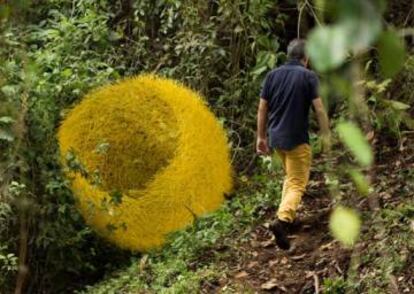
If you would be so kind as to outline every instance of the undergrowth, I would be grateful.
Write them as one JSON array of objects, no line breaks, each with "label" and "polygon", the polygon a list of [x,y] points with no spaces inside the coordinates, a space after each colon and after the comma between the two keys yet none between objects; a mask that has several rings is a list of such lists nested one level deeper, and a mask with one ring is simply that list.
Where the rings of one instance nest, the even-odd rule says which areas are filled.
[{"label": "undergrowth", "polygon": [[221,259],[226,257],[233,243],[247,238],[252,226],[262,221],[267,208],[277,207],[280,200],[280,189],[281,177],[279,172],[275,172],[268,161],[262,161],[262,170],[267,171],[264,175],[257,175],[250,178],[244,176],[239,179],[239,190],[221,209],[214,213],[198,220],[191,228],[171,235],[169,244],[160,252],[153,252],[146,255],[135,257],[131,262],[131,266],[126,270],[115,273],[96,286],[87,287],[85,291],[79,293],[101,294],[120,293],[133,293],[146,290],[152,293],[196,293],[201,286],[210,283],[214,284],[223,274],[222,269],[219,265]]}]

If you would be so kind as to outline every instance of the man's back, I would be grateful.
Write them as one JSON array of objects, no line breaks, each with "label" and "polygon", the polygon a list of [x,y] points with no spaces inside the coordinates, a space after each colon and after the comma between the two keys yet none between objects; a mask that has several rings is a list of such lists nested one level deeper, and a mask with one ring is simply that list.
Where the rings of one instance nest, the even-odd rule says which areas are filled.
[{"label": "man's back", "polygon": [[[287,54],[290,61],[286,64],[268,74],[264,83],[258,109],[256,150],[258,154],[264,155],[277,154],[286,173],[282,191],[281,202],[278,209],[275,221],[269,226],[275,237],[276,243],[281,249],[288,250],[290,246],[290,241],[288,237],[290,225],[296,218],[296,212],[309,180],[312,154],[308,133],[308,118],[310,105],[313,105],[321,129],[323,146],[328,146],[330,141],[329,122],[322,100],[318,95],[318,80],[316,74],[304,68],[308,63],[304,40],[296,39],[291,41],[288,47]],[[270,148],[268,138],[270,135]]]},{"label": "man's back", "polygon": [[316,74],[306,69],[299,60],[292,60],[284,65],[270,72],[267,76],[262,89],[261,97],[267,101],[269,106],[268,130],[270,138],[270,147],[289,150],[303,143],[309,143],[308,126],[309,109],[313,99],[318,98],[318,80]]}]

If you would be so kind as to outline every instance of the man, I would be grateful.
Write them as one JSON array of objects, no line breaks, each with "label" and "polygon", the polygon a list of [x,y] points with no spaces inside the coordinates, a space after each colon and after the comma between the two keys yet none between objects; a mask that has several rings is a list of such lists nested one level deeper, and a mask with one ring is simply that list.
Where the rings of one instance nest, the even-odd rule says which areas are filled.
[{"label": "man", "polygon": [[311,150],[308,131],[310,106],[313,105],[321,131],[322,139],[325,148],[328,147],[330,135],[329,122],[322,100],[318,93],[318,79],[315,73],[307,69],[308,61],[305,51],[305,40],[295,39],[289,44],[287,52],[288,62],[284,65],[268,73],[263,85],[258,112],[257,148],[257,154],[268,155],[276,151],[282,162],[286,175],[283,187],[282,198],[277,214],[277,218],[270,228],[275,236],[277,245],[282,249],[287,250],[291,247],[288,237],[289,229],[295,218],[296,212],[306,188],[309,178],[311,162]]}]

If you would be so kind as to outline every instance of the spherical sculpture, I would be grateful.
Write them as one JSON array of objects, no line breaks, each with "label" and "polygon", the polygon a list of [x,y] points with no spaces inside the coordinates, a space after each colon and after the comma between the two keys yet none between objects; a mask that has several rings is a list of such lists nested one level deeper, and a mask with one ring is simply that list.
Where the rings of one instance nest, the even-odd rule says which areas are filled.
[{"label": "spherical sculpture", "polygon": [[[72,189],[78,200],[79,207],[87,222],[101,235],[122,248],[140,251],[145,251],[162,245],[168,233],[181,229],[193,222],[195,217],[216,210],[223,202],[224,194],[230,192],[232,184],[230,163],[226,137],[222,127],[197,94],[174,81],[149,75],[144,75],[101,88],[89,94],[69,113],[59,129],[58,137],[63,164],[68,167],[68,174],[72,180]],[[81,167],[74,170],[67,158],[75,158]]]}]

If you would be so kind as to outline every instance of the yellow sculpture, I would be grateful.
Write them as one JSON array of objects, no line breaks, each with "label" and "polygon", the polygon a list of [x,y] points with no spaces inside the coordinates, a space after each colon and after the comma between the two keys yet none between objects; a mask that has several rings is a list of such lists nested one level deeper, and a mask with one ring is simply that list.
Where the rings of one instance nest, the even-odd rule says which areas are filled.
[{"label": "yellow sculpture", "polygon": [[81,165],[84,172],[69,169],[68,174],[72,179],[72,189],[78,200],[79,207],[87,222],[101,235],[122,248],[131,250],[144,251],[159,247],[163,244],[168,233],[181,229],[193,222],[195,216],[199,216],[215,210],[223,203],[224,194],[230,192],[232,185],[230,160],[225,133],[217,120],[204,103],[199,95],[174,81],[150,75],[142,75],[116,84],[103,87],[89,94],[69,113],[59,129],[58,137],[63,164],[67,167],[69,155],[73,156]]}]

